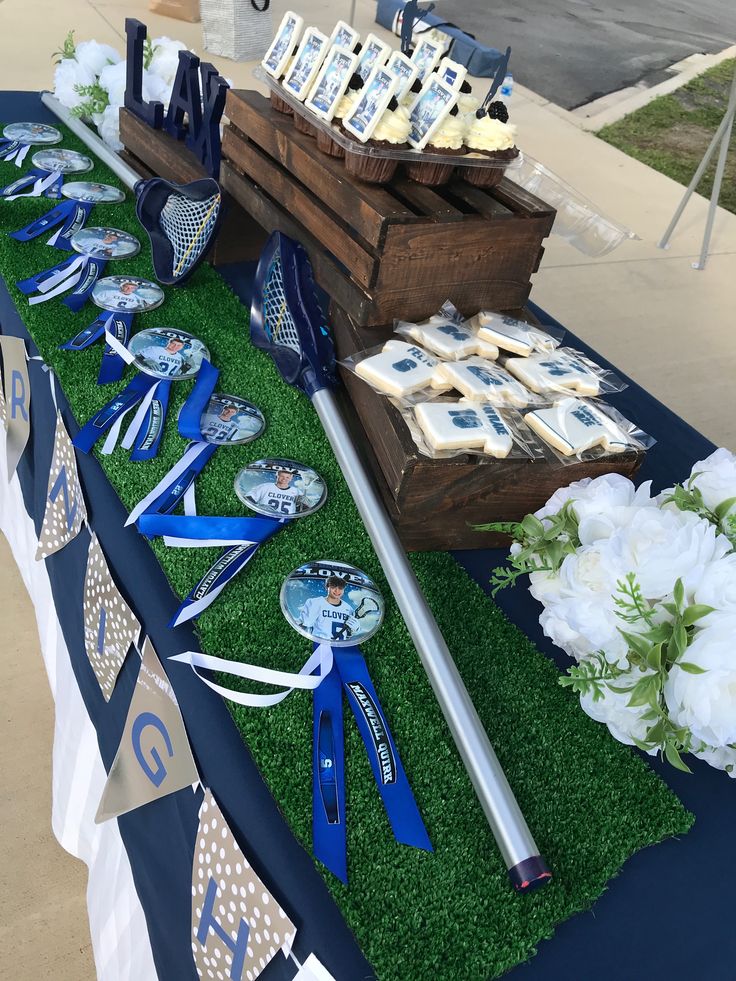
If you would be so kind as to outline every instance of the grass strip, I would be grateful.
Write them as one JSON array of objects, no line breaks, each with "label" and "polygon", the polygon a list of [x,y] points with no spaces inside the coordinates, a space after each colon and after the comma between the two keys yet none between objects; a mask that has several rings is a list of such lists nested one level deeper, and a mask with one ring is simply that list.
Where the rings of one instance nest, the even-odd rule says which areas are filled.
[{"label": "grass strip", "polygon": [[[555,872],[554,882],[536,895],[515,896],[484,817],[316,414],[305,398],[282,383],[269,359],[248,344],[248,314],[215,270],[203,266],[184,289],[167,289],[163,307],[136,318],[135,329],[170,324],[193,332],[206,343],[221,374],[219,390],[246,397],[261,407],[269,424],[263,436],[250,445],[219,450],[200,478],[197,503],[201,514],[241,515],[243,510],[233,491],[234,476],[245,464],[265,456],[291,457],[316,468],[326,478],[330,500],[316,516],[298,522],[269,543],[197,623],[204,652],[296,671],[309,652],[309,645],[289,628],[278,608],[281,582],[292,569],[310,559],[331,558],[350,562],[374,576],[388,601],[385,624],[363,649],[436,851],[431,855],[394,843],[356,727],[346,724],[346,767],[350,885],[346,888],[320,866],[329,889],[382,981],[405,981],[409,978],[474,981],[497,977],[533,954],[539,941],[551,936],[557,923],[591,905],[632,852],[690,828],[693,818],[645,762],[582,713],[575,696],[557,685],[557,670],[501,612],[447,553],[413,554],[412,563],[543,854]],[[79,424],[84,423],[124,385],[95,386],[102,347],[80,352],[59,351],[56,347],[95,318],[93,305],[74,315],[57,300],[30,308],[13,283],[60,261],[61,254],[39,240],[23,245],[1,234],[0,271],[43,358],[55,369]],[[297,838],[311,848],[311,699],[300,692],[272,711],[252,711],[230,705],[234,720]],[[124,450],[98,460],[127,509],[131,509],[179,458],[185,448],[173,421],[192,383],[176,383],[159,459],[133,465]],[[154,542],[153,549],[175,592],[184,597],[216,556],[217,550],[168,549]],[[129,196],[124,204],[96,206],[88,223],[120,227],[144,239]],[[0,230],[15,230],[53,206],[48,199],[0,203]],[[137,258],[108,265],[108,272],[153,277],[147,242]],[[101,164],[86,178],[118,184]],[[0,162],[0,180],[7,184],[18,171]],[[63,146],[85,150],[69,133]]]}]

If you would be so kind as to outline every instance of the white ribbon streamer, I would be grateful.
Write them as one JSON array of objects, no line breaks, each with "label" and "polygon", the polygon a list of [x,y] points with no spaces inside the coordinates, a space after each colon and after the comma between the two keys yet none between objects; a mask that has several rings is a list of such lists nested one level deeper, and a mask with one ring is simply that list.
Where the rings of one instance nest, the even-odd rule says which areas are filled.
[{"label": "white ribbon streamer", "polygon": [[147,412],[152,402],[159,383],[156,383],[146,392],[130,425],[121,444],[124,449],[131,449],[133,446],[142,426]]},{"label": "white ribbon streamer", "polygon": [[109,324],[113,321],[114,315],[111,314],[108,320],[105,333],[105,339],[110,348],[116,352],[126,364],[132,364],[135,359],[134,355],[128,350],[108,328]]},{"label": "white ribbon streamer", "polygon": [[16,167],[20,168],[22,165],[30,149],[30,145],[26,144],[20,146],[8,159],[14,159]]},{"label": "white ribbon streamer", "polygon": [[44,178],[37,179],[32,188],[31,191],[12,195],[5,197],[4,200],[11,201],[23,197],[40,196],[57,180],[58,174],[53,171]]},{"label": "white ribbon streamer", "polygon": [[[174,620],[172,626],[177,626],[198,616],[209,607],[232,580],[228,579],[212,589],[201,598],[184,607]],[[183,544],[184,546],[192,544],[189,540],[175,539],[164,536],[164,544]],[[256,554],[255,549],[240,568],[238,573],[247,565]],[[217,545],[223,544],[213,540],[206,544]],[[243,544],[256,544],[254,543],[239,543]]]},{"label": "white ribbon streamer", "polygon": [[135,523],[140,515],[145,512],[149,505],[155,502],[158,497],[169,487],[175,484],[179,477],[188,470],[200,455],[209,447],[209,443],[194,443],[185,453],[181,459],[164,477],[144,499],[139,502],[130,514],[125,524],[126,527]]},{"label": "white ribbon streamer", "polygon": [[184,497],[184,510],[185,516],[190,517],[197,516],[196,497],[195,482],[192,483],[185,492]]},{"label": "white ribbon streamer", "polygon": [[[260,708],[271,707],[278,704],[295,690],[315,690],[333,669],[333,651],[329,643],[320,644],[308,660],[297,674],[269,669],[256,665],[231,661],[198,652],[184,652],[168,659],[189,664],[198,678],[219,695],[244,706]],[[259,695],[235,691],[210,681],[201,674],[198,668],[217,671],[266,684],[285,686],[285,691],[270,695]],[[315,675],[311,673],[318,668],[320,672]]]},{"label": "white ribbon streamer", "polygon": [[111,455],[116,447],[117,443],[124,419],[132,410],[135,406],[131,406],[124,411],[115,421],[111,427],[101,451],[102,455]]}]

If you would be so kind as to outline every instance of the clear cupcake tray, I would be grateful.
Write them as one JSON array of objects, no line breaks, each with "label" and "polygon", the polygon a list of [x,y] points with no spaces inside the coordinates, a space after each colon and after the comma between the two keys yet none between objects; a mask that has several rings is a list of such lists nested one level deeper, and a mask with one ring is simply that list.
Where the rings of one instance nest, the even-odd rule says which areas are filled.
[{"label": "clear cupcake tray", "polygon": [[523,162],[523,155],[520,150],[518,156],[509,160],[499,159],[471,153],[454,155],[435,152],[427,153],[413,148],[394,150],[363,143],[346,135],[339,127],[324,120],[308,109],[277,81],[259,66],[254,69],[254,77],[268,88],[270,92],[288,104],[294,112],[310,124],[313,129],[328,136],[343,149],[355,155],[411,163],[445,164],[455,167],[472,167],[485,169],[514,171],[520,168]]}]

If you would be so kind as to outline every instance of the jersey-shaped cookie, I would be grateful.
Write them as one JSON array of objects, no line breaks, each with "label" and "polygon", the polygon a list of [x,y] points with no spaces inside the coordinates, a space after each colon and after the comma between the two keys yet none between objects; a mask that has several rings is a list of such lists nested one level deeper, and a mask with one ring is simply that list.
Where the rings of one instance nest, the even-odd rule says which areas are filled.
[{"label": "jersey-shaped cookie", "polygon": [[461,392],[464,396],[472,401],[487,401],[495,405],[525,407],[529,404],[530,394],[527,389],[500,366],[481,358],[476,357],[460,362],[440,364],[436,370],[432,382],[432,388],[440,388],[450,386]]},{"label": "jersey-shaped cookie", "polygon": [[[381,392],[399,398],[405,397],[430,385],[439,362],[417,346],[390,339],[384,346],[381,352],[366,358],[355,365],[355,373]],[[450,388],[445,383],[444,388]]]},{"label": "jersey-shaped cookie", "polygon": [[497,346],[482,339],[466,326],[449,321],[430,322],[422,324],[406,325],[406,331],[415,341],[441,357],[450,360],[457,360],[478,354],[494,361],[500,353]]},{"label": "jersey-shaped cookie", "polygon": [[509,358],[505,364],[506,369],[533,391],[540,394],[570,391],[582,396],[597,396],[600,391],[600,380],[594,371],[574,352],[562,350],[547,354],[533,354],[526,358]]},{"label": "jersey-shaped cookie", "polygon": [[524,422],[544,440],[565,456],[576,455],[600,445],[607,453],[620,453],[632,447],[624,432],[609,417],[592,405],[575,398],[565,398],[548,408],[534,410],[524,416]]},{"label": "jersey-shaped cookie", "polygon": [[558,342],[550,335],[540,329],[511,317],[482,311],[470,320],[470,327],[477,330],[479,339],[492,343],[503,350],[526,357],[535,352],[549,353],[558,346]]},{"label": "jersey-shaped cookie", "polygon": [[430,446],[438,450],[459,449],[478,449],[497,458],[506,458],[514,447],[511,433],[497,411],[489,405],[478,406],[449,402],[426,402],[416,406],[414,411],[417,422]]}]

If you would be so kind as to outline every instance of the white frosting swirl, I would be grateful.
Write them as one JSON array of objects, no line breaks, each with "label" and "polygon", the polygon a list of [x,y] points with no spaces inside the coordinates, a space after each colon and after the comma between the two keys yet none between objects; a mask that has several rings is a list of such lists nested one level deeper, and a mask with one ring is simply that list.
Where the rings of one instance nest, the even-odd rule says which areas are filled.
[{"label": "white frosting swirl", "polygon": [[378,141],[384,141],[394,144],[401,144],[406,142],[411,126],[409,114],[406,108],[400,105],[394,110],[386,110],[379,120],[372,134],[372,139]]},{"label": "white frosting swirl", "polygon": [[466,127],[466,124],[459,114],[455,116],[448,114],[438,129],[431,138],[430,143],[432,147],[457,150],[463,146]]},{"label": "white frosting swirl", "polygon": [[515,146],[516,128],[513,124],[504,123],[497,119],[491,119],[487,114],[480,118],[473,116],[469,117],[465,142],[467,146],[473,149],[488,151],[494,151],[511,149]]},{"label": "white frosting swirl", "polygon": [[349,114],[354,106],[356,101],[360,94],[359,90],[348,90],[342,97],[338,103],[334,113],[334,119],[342,119]]}]

